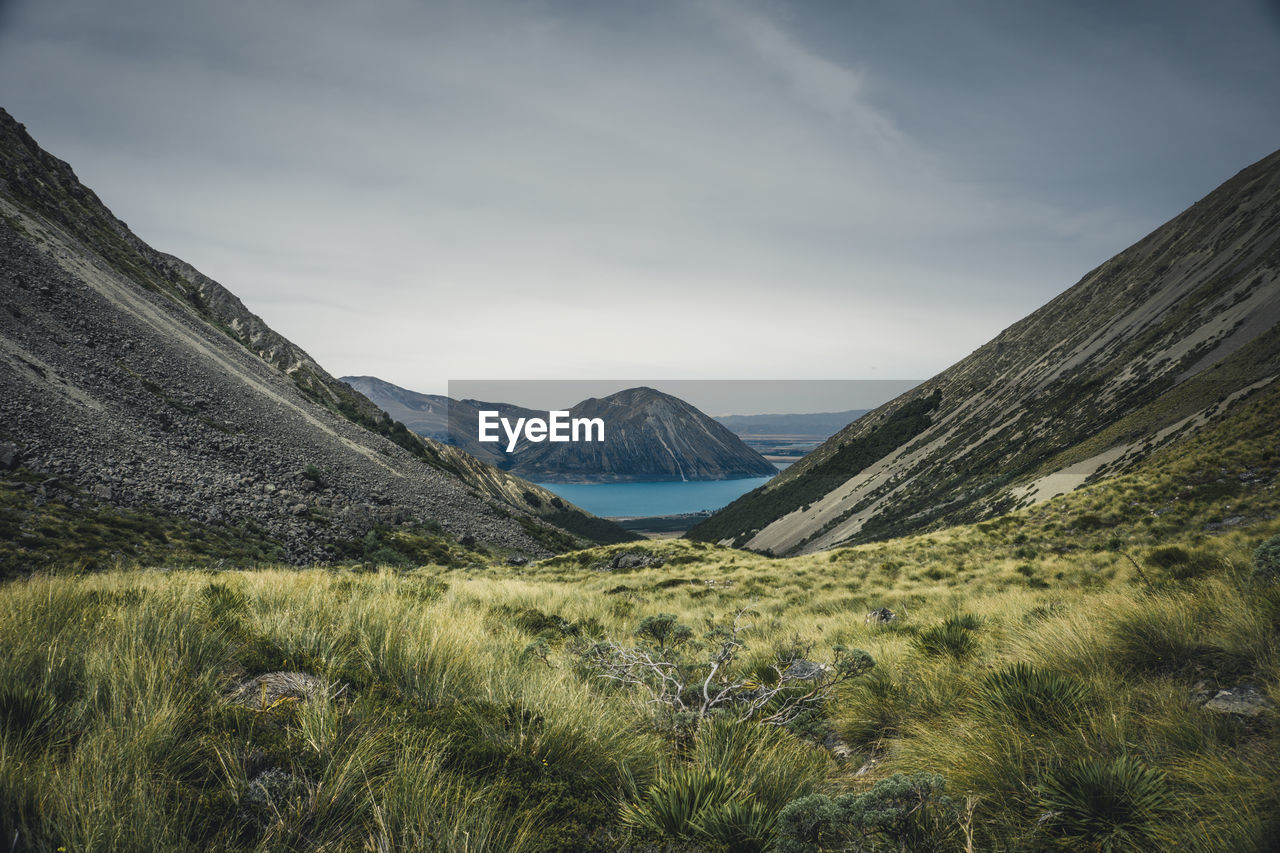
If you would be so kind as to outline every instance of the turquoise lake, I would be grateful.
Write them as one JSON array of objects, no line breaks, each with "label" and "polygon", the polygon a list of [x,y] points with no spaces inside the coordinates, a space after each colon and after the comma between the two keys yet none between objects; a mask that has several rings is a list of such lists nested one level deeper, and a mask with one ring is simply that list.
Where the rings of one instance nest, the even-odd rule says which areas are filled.
[{"label": "turquoise lake", "polygon": [[621,483],[575,485],[544,483],[538,484],[593,514],[603,517],[639,517],[681,514],[719,509],[749,491],[769,481],[769,476],[734,480],[697,482]]}]

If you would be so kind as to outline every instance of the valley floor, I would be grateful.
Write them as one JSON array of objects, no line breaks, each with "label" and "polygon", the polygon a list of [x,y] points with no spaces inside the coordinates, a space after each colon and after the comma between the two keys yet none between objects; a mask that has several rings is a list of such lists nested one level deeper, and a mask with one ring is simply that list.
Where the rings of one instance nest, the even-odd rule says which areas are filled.
[{"label": "valley floor", "polygon": [[[1280,548],[1272,411],[1259,409],[1254,427],[1190,443],[1133,473],[994,521],[786,560],[689,541],[654,541],[573,552],[521,568],[449,550],[452,567],[219,570],[159,568],[60,574],[55,568],[0,584],[0,831],[14,850],[767,850],[1272,850],[1279,832]],[[886,607],[892,621],[867,619]]]}]

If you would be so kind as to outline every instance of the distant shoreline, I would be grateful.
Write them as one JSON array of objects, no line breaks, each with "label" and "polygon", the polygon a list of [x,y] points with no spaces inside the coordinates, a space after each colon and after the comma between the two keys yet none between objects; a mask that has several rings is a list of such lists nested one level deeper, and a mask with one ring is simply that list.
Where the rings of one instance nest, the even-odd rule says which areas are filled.
[{"label": "distant shoreline", "polygon": [[677,538],[699,522],[710,516],[711,512],[701,512],[655,516],[613,517],[609,519],[625,529],[651,539],[660,539]]}]

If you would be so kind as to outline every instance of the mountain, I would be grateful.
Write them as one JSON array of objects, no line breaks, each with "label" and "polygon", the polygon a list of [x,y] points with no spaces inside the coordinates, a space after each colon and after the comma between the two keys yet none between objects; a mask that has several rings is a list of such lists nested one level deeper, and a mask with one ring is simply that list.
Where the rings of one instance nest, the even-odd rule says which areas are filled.
[{"label": "mountain", "polygon": [[604,442],[539,443],[518,454],[510,471],[532,480],[544,482],[636,482],[725,480],[774,475],[777,469],[722,425],[681,399],[647,387],[624,390],[602,398],[590,398],[570,408],[570,418],[602,419],[606,426]]},{"label": "mountain", "polygon": [[509,419],[536,417],[546,418],[547,413],[502,403],[419,394],[372,377],[346,377],[342,379],[384,409],[426,435],[437,437],[443,424],[453,425],[443,439],[473,455],[521,477],[538,482],[574,483],[724,480],[774,475],[776,468],[726,428],[685,401],[650,388],[636,388],[580,402],[568,410],[570,418],[601,418],[606,425],[604,442],[532,443],[521,441],[512,453],[505,453],[505,443],[478,442],[478,418],[480,410],[492,410]]},{"label": "mountain", "polygon": [[718,416],[714,419],[740,437],[753,436],[762,436],[830,437],[870,410],[863,409],[828,413],[796,414],[771,414]]},{"label": "mountain", "polygon": [[0,109],[0,380],[0,468],[21,470],[4,481],[8,495],[34,519],[23,528],[38,528],[37,509],[53,503],[60,513],[110,505],[240,531],[248,529],[293,563],[317,561],[350,552],[371,534],[413,525],[441,529],[457,538],[542,555],[589,539],[621,541],[632,535],[566,504],[548,492],[434,442],[420,438],[320,367],[309,355],[267,326],[233,294],[189,265],[142,242],[77,179],[70,166],[42,150],[19,123]]},{"label": "mountain", "polygon": [[460,401],[441,395],[424,394],[406,389],[372,376],[345,376],[339,379],[369,399],[390,416],[402,422],[416,434],[457,448],[485,463],[502,468],[510,467],[511,459],[498,444],[478,441],[477,433],[480,409],[497,410],[510,417],[537,417],[540,413],[503,403],[489,403],[473,400]]},{"label": "mountain", "polygon": [[1229,410],[1280,375],[1280,151],[1236,174],[1179,216],[1086,275],[1080,282],[942,373],[852,423],[770,483],[731,504],[688,532],[691,538],[735,543],[778,554],[814,551],[992,517],[1127,470],[1156,450],[1220,421]]},{"label": "mountain", "polygon": [[423,394],[405,389],[372,376],[344,376],[339,379],[367,398],[393,418],[399,421],[416,434],[446,443],[450,433],[448,420],[451,400],[447,396]]}]

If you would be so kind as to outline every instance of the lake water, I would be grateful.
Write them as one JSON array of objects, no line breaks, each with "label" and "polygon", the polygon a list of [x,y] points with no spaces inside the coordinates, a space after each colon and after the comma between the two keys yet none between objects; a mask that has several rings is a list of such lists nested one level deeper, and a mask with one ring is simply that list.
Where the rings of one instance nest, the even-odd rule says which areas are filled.
[{"label": "lake water", "polygon": [[721,508],[747,492],[769,481],[769,476],[724,481],[584,484],[578,485],[542,483],[538,484],[593,514],[603,517],[640,517],[682,514]]}]

